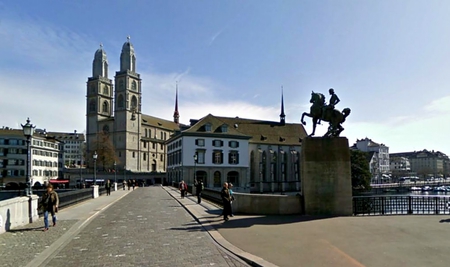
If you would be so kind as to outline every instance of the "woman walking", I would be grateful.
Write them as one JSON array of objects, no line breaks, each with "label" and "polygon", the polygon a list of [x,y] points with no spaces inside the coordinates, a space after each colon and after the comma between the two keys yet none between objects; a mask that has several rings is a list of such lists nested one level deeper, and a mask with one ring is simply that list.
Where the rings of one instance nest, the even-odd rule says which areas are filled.
[{"label": "woman walking", "polygon": [[227,216],[231,216],[231,197],[230,193],[228,189],[228,184],[225,182],[221,191],[221,195],[223,203],[223,212],[224,220],[227,221],[229,220],[229,217]]},{"label": "woman walking", "polygon": [[47,191],[43,194],[41,202],[39,204],[39,209],[43,210],[44,212],[44,227],[45,227],[43,231],[47,231],[49,227],[48,216],[50,211],[52,218],[53,226],[56,226],[56,214],[58,211],[59,202],[59,198],[57,192],[53,191],[53,186],[54,185],[50,184],[47,187]]}]

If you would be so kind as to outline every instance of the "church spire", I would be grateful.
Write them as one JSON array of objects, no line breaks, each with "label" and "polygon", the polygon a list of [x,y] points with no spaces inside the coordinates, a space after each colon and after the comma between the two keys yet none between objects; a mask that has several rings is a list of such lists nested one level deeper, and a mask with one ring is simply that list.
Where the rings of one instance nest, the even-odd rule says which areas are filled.
[{"label": "church spire", "polygon": [[176,82],[176,94],[175,105],[175,109],[173,117],[174,117],[174,122],[178,124],[179,123],[179,119],[178,102],[178,82]]},{"label": "church spire", "polygon": [[285,125],[285,119],[284,106],[283,91],[283,85],[281,88],[281,107],[280,122],[281,125]]}]

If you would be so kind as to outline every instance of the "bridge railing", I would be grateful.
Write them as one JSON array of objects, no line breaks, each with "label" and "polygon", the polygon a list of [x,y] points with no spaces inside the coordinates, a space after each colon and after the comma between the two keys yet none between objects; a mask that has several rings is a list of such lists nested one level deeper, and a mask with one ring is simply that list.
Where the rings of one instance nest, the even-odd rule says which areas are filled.
[{"label": "bridge railing", "polygon": [[450,214],[449,206],[450,202],[450,196],[353,196],[353,215],[397,215],[420,214],[426,215],[437,214]]}]

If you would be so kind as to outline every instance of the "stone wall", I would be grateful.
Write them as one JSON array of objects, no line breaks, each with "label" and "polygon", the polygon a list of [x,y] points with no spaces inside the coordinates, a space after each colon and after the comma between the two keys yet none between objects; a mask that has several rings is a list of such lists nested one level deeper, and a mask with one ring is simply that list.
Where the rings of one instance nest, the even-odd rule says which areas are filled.
[{"label": "stone wall", "polygon": [[37,209],[38,205],[38,195],[33,195],[29,197],[18,197],[1,201],[0,202],[0,234],[10,230],[10,229],[30,223],[38,219],[39,217]]},{"label": "stone wall", "polygon": [[238,193],[234,192],[235,200],[232,204],[233,212],[237,214],[267,215],[279,215],[302,214],[302,205],[300,196],[275,195],[261,194],[252,194]]}]

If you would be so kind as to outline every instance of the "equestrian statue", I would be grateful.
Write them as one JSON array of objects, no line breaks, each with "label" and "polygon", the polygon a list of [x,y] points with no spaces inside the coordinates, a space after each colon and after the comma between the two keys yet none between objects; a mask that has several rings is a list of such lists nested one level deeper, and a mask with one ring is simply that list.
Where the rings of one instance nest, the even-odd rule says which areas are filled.
[{"label": "equestrian statue", "polygon": [[307,116],[312,118],[313,126],[313,132],[308,136],[313,136],[315,133],[316,125],[322,121],[329,122],[328,130],[324,136],[325,137],[338,137],[339,135],[344,129],[341,124],[345,121],[346,118],[351,112],[350,108],[345,108],[341,113],[339,110],[335,109],[335,105],[340,102],[340,100],[332,88],[328,90],[331,96],[330,101],[328,105],[326,105],[325,98],[324,94],[312,92],[310,102],[312,105],[310,109],[310,113],[303,112],[301,119],[302,124],[305,125],[304,117]]}]

